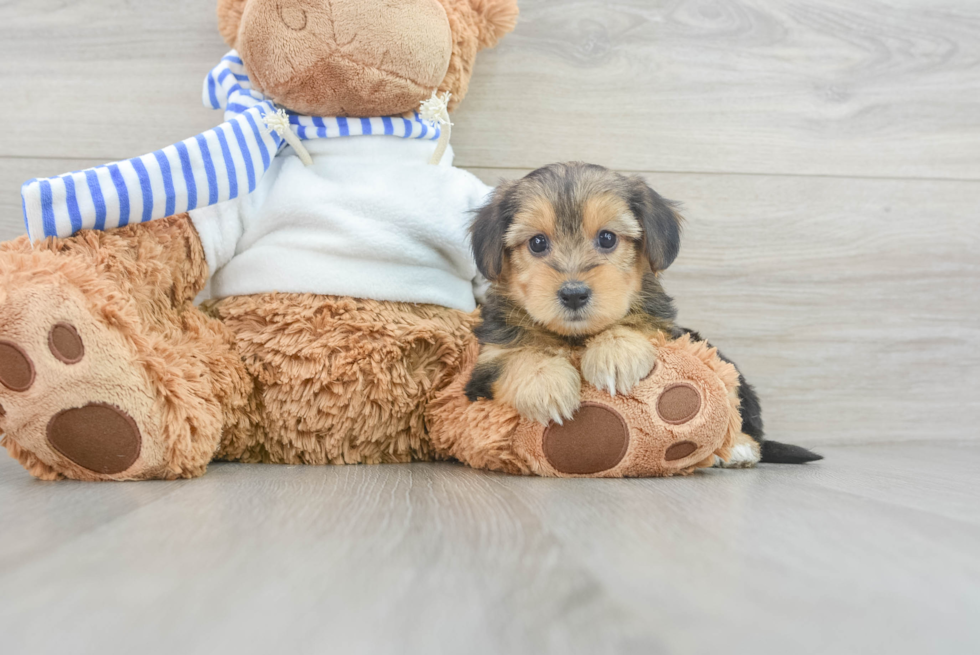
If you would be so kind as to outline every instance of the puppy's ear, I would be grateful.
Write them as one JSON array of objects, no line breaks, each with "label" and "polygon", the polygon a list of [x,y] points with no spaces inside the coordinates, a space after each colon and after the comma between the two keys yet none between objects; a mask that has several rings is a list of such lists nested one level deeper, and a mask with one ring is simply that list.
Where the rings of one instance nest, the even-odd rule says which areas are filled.
[{"label": "puppy's ear", "polygon": [[519,12],[517,0],[469,0],[470,4],[476,13],[480,47],[487,48],[495,46],[500,39],[515,28]]},{"label": "puppy's ear", "polygon": [[247,0],[218,0],[217,6],[218,28],[222,37],[230,47],[235,48],[239,29]]},{"label": "puppy's ear", "polygon": [[512,223],[518,206],[515,190],[517,182],[502,182],[494,191],[488,203],[478,211],[477,215],[470,228],[473,251],[479,271],[489,281],[495,281],[501,274],[506,249],[505,240],[506,234]]},{"label": "puppy's ear", "polygon": [[630,190],[630,207],[643,229],[644,235],[643,249],[654,271],[662,271],[669,267],[677,257],[679,250],[682,218],[676,210],[676,204],[663,198],[647,185],[642,178],[637,176],[629,178]]}]

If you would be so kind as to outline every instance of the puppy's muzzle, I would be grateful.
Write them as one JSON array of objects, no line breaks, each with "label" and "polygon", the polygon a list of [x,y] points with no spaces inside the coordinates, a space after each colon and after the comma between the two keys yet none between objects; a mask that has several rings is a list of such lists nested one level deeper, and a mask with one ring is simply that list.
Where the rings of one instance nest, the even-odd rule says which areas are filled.
[{"label": "puppy's muzzle", "polygon": [[563,306],[571,310],[576,311],[586,306],[590,301],[592,293],[591,289],[583,283],[579,282],[570,282],[563,285],[558,292],[558,296],[560,301]]}]

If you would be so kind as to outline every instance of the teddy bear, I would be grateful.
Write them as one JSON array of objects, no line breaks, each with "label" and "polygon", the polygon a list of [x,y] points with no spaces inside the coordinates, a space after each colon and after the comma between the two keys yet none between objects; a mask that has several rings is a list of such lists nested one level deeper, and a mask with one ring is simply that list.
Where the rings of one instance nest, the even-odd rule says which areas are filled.
[{"label": "teddy bear", "polygon": [[[737,372],[708,345],[685,337],[659,340],[658,366],[628,397],[586,388],[580,413],[563,425],[538,425],[493,402],[468,402],[463,391],[479,349],[473,334],[482,283],[467,242],[467,220],[491,192],[477,178],[452,166],[448,114],[465,96],[478,50],[494,46],[517,23],[517,0],[218,0],[219,31],[233,49],[204,80],[204,104],[225,111],[225,122],[215,129],[146,156],[25,184],[23,194],[28,236],[0,245],[0,429],[7,452],[37,479],[124,480],[189,478],[202,475],[212,460],[298,464],[369,464],[444,459],[511,473],[563,476],[674,475],[727,460],[740,445],[758,454],[759,445],[741,432]],[[424,117],[417,109],[427,101],[443,109]],[[211,300],[195,303],[208,284]]]}]

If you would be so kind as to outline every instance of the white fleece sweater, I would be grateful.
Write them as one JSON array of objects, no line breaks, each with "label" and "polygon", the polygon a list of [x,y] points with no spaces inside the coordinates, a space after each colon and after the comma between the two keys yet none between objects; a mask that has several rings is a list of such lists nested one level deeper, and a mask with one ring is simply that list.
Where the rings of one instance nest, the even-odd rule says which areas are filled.
[{"label": "white fleece sweater", "polygon": [[189,212],[200,236],[212,274],[211,289],[212,298],[272,292],[311,293],[416,303],[430,303],[471,312],[482,287],[470,248],[467,230],[473,211],[485,202],[491,189],[469,173],[453,167],[451,148],[437,167],[428,163],[437,145],[433,142],[386,136],[361,136],[304,141],[314,163],[306,168],[290,147],[278,154],[252,194]]}]

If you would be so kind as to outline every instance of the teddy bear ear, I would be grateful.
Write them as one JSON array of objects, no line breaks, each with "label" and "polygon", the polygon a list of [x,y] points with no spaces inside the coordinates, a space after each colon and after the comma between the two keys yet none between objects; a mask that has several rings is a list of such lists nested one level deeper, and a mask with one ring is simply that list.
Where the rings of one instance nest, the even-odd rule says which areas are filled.
[{"label": "teddy bear ear", "polygon": [[240,25],[247,0],[218,0],[217,6],[218,28],[222,37],[230,47],[235,48]]},{"label": "teddy bear ear", "polygon": [[487,48],[495,46],[499,40],[515,28],[519,12],[517,0],[470,0],[470,4],[477,14],[480,25],[480,34],[479,39],[481,47]]}]

